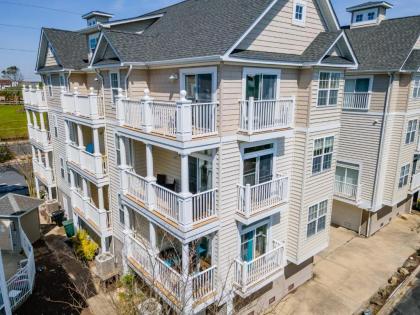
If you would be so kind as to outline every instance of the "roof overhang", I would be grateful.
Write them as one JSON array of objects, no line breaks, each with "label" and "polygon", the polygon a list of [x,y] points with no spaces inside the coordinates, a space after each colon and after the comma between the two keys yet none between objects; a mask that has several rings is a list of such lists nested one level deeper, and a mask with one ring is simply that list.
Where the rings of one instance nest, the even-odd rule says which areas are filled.
[{"label": "roof overhang", "polygon": [[84,19],[88,19],[92,17],[99,16],[103,17],[112,18],[113,16],[114,15],[109,13],[98,11],[92,11],[82,15],[83,20]]},{"label": "roof overhang", "polygon": [[41,31],[37,54],[36,65],[35,72],[37,72],[40,66],[40,62],[41,54],[45,48],[47,51],[48,47],[50,47],[53,54],[56,59],[58,64],[62,64],[58,56],[55,51],[55,50],[48,37],[45,33],[44,29],[41,30]]},{"label": "roof overhang", "polygon": [[146,16],[126,19],[111,21],[108,22],[103,24],[103,26],[108,27],[110,27],[118,25],[126,24],[143,21],[154,19],[156,19],[161,17],[165,14],[155,14],[157,15]]},{"label": "roof overhang", "polygon": [[393,6],[391,3],[384,1],[380,2],[374,3],[369,3],[353,6],[346,9],[347,12],[351,12],[368,9],[378,7],[382,7],[388,9],[393,8]]}]

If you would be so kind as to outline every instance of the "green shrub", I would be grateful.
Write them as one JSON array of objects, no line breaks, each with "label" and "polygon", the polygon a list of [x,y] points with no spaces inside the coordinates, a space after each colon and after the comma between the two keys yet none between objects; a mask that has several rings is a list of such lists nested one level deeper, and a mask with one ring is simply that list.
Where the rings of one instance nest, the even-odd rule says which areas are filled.
[{"label": "green shrub", "polygon": [[79,229],[73,238],[73,242],[76,254],[84,260],[88,261],[92,261],[95,257],[97,253],[99,247],[97,243],[90,239],[89,235],[88,234],[85,230],[81,229]]},{"label": "green shrub", "polygon": [[9,149],[7,145],[0,145],[0,163],[6,162],[13,159],[14,157],[14,156],[13,152]]}]

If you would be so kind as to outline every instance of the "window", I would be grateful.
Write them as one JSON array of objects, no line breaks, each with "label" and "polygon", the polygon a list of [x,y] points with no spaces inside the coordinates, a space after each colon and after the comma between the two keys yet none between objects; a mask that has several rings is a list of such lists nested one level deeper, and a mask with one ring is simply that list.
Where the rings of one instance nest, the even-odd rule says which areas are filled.
[{"label": "window", "polygon": [[201,103],[212,102],[215,97],[215,92],[217,88],[216,83],[217,85],[217,68],[213,67],[204,67],[206,68],[184,69],[180,70],[180,89],[187,92],[186,98],[191,101],[195,103]]},{"label": "window", "polygon": [[298,20],[303,20],[303,11],[304,9],[302,5],[301,4],[297,4],[295,7],[295,19]]},{"label": "window", "polygon": [[[133,140],[125,137],[121,137],[124,143],[126,155],[126,166],[133,167],[134,163],[133,146]],[[115,135],[115,143],[117,159],[117,165],[121,165],[121,154],[120,137],[117,135]]]},{"label": "window", "polygon": [[310,237],[326,229],[326,216],[328,208],[328,201],[326,200],[324,201],[323,201],[318,204],[309,207],[308,215],[307,236],[308,237]]},{"label": "window", "polygon": [[399,181],[398,187],[401,188],[406,185],[407,185],[409,177],[410,164],[404,165],[401,169]]},{"label": "window", "polygon": [[332,136],[330,137],[322,138],[314,140],[313,162],[312,169],[312,173],[315,174],[327,170],[331,168],[333,151],[334,137]]},{"label": "window", "polygon": [[115,135],[115,146],[116,150],[117,164],[119,167],[121,164],[121,151],[120,147],[119,136],[117,135]]},{"label": "window", "polygon": [[115,105],[115,101],[117,96],[119,92],[120,85],[119,80],[119,73],[117,72],[111,72],[110,75],[110,84],[112,95],[112,104]]},{"label": "window", "polygon": [[125,225],[125,217],[124,210],[121,206],[119,209],[119,220],[122,225]]},{"label": "window", "polygon": [[263,255],[267,252],[267,245],[268,241],[267,237],[268,229],[268,224],[263,224],[263,225],[247,227],[242,230],[241,239],[241,257],[243,261],[249,262]]},{"label": "window", "polygon": [[52,83],[52,79],[51,75],[47,75],[46,78],[46,84],[48,88],[48,93],[51,98],[53,96]]},{"label": "window", "polygon": [[256,100],[275,100],[277,95],[277,82],[278,76],[273,74],[257,73],[259,74],[246,74],[246,99],[252,97]]},{"label": "window", "polygon": [[65,178],[65,171],[64,164],[64,160],[61,156],[60,159],[60,170],[61,176],[64,180]]},{"label": "window", "polygon": [[206,191],[212,188],[213,183],[213,162],[212,164],[213,155],[212,151],[203,151],[194,153],[188,158],[189,162],[189,184],[190,192],[194,194]]},{"label": "window", "polygon": [[335,182],[335,193],[348,198],[354,199],[357,197],[358,189],[359,169],[359,165],[353,165],[346,163],[342,162],[336,167]]},{"label": "window", "polygon": [[60,74],[59,77],[59,79],[60,87],[65,89],[66,91],[68,86],[67,82],[67,78],[64,74]]},{"label": "window", "polygon": [[90,18],[92,19],[88,19],[87,22],[88,26],[93,26],[97,24],[97,22],[95,18]]},{"label": "window", "polygon": [[53,116],[54,124],[54,134],[55,138],[58,138],[58,120],[56,115]]},{"label": "window", "polygon": [[93,53],[96,48],[98,40],[98,35],[96,34],[94,34],[89,36],[89,47],[91,52]]},{"label": "window", "polygon": [[318,106],[336,106],[338,102],[338,95],[339,87],[340,73],[335,72],[331,73],[327,72],[320,72],[319,78],[319,82],[318,103],[317,101]]},{"label": "window", "polygon": [[409,144],[414,142],[417,128],[417,120],[409,120],[408,123],[405,140],[405,144]]},{"label": "window", "polygon": [[370,21],[375,19],[375,12],[369,12],[368,15],[368,20],[370,20]]},{"label": "window", "polygon": [[420,98],[420,76],[418,76],[414,78],[413,94],[413,98]]},{"label": "window", "polygon": [[293,15],[292,23],[294,24],[303,26],[305,23],[306,7],[304,1],[300,0],[295,0],[294,4]]},{"label": "window", "polygon": [[244,149],[243,160],[243,186],[248,184],[252,186],[260,184],[266,182],[271,181],[273,177],[273,171],[274,147],[273,143],[257,146],[253,147],[249,147]]},{"label": "window", "polygon": [[356,17],[356,22],[362,22],[363,20],[363,14],[358,14]]},{"label": "window", "polygon": [[76,146],[78,146],[78,135],[77,126],[75,123],[68,121],[67,124],[68,124],[69,134],[69,139],[72,144]]}]

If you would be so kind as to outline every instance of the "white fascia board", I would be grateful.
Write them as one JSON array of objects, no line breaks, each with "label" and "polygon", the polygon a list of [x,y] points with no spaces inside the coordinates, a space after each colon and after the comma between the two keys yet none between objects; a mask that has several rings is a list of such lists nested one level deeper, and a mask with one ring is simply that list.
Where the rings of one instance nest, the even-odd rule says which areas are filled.
[{"label": "white fascia board", "polygon": [[105,34],[101,33],[93,55],[91,59],[88,68],[92,67],[93,62],[95,59],[101,43],[102,43],[102,42],[104,35]]},{"label": "white fascia board", "polygon": [[116,25],[127,24],[142,21],[159,18],[163,16],[165,14],[158,14],[154,15],[146,17],[140,17],[136,18],[128,19],[117,21],[111,21],[104,24],[103,25],[107,27],[111,27]]},{"label": "white fascia board", "polygon": [[341,29],[337,16],[333,7],[330,0],[325,0],[327,4],[329,10],[333,18],[335,26],[336,26],[337,30],[339,30]]},{"label": "white fascia board", "polygon": [[41,31],[39,43],[38,47],[36,63],[35,71],[36,73],[39,66],[40,51],[41,49],[44,32],[44,29],[41,29]]},{"label": "white fascia board", "polygon": [[267,61],[255,59],[244,59],[232,57],[226,56],[228,57],[222,57],[222,61],[226,62],[243,63],[261,64],[270,65],[292,66],[303,66],[304,64],[300,62],[287,62],[277,61]]}]

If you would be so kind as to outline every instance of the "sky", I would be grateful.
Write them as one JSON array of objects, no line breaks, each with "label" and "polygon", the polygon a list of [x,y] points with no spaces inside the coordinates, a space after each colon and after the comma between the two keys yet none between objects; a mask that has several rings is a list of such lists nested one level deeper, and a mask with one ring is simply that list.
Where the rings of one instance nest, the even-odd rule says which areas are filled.
[{"label": "sky", "polygon": [[[17,65],[21,70],[25,80],[39,80],[38,76],[34,74],[35,65],[41,26],[72,30],[82,29],[87,23],[80,16],[92,10],[100,10],[114,14],[115,19],[137,16],[147,12],[179,2],[179,0],[61,0],[0,0],[0,71],[11,65]],[[396,6],[387,13],[388,18],[416,15],[420,15],[420,0],[388,0]],[[349,24],[350,15],[346,12],[345,8],[364,2],[364,0],[332,0],[334,8],[339,18],[341,25]]]}]

